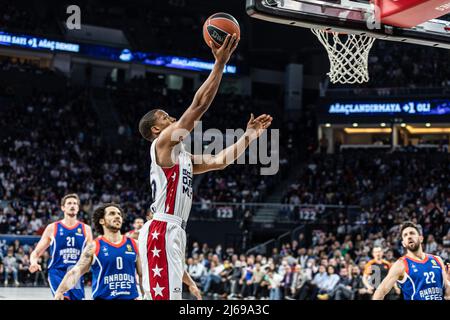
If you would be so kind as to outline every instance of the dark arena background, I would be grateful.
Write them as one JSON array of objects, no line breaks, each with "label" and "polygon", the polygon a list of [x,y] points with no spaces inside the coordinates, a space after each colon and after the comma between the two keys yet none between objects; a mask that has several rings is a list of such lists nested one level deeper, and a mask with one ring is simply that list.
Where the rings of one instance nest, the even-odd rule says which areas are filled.
[{"label": "dark arena background", "polygon": [[[80,199],[79,220],[93,227],[92,213],[102,203],[115,202],[125,209],[122,233],[132,230],[135,218],[145,218],[153,201],[150,179],[150,143],[142,138],[137,128],[142,115],[154,108],[162,108],[178,119],[189,106],[195,94],[210,73],[215,58],[203,38],[203,24],[213,13],[226,12],[237,19],[241,31],[239,45],[227,64],[218,93],[202,119],[202,129],[191,134],[192,141],[200,140],[200,153],[213,141],[204,138],[202,130],[216,129],[228,138],[227,129],[245,129],[250,115],[270,114],[274,119],[268,131],[270,161],[230,165],[227,169],[196,175],[193,179],[193,202],[187,226],[185,268],[199,288],[204,300],[369,300],[393,264],[406,253],[401,240],[400,225],[407,220],[421,226],[423,252],[441,257],[449,282],[450,242],[450,165],[449,150],[450,128],[450,27],[449,8],[442,6],[442,15],[425,18],[430,21],[439,17],[440,33],[413,25],[389,31],[405,40],[377,38],[367,56],[369,81],[351,84],[333,83],[327,75],[331,68],[326,49],[307,27],[294,25],[303,18],[320,26],[356,30],[363,28],[342,18],[338,24],[328,16],[319,21],[301,17],[301,7],[291,8],[292,23],[282,23],[267,10],[264,20],[256,15],[260,3],[272,9],[294,3],[300,6],[302,1],[187,0],[23,1],[0,0],[0,300],[52,300],[46,267],[52,254],[49,249],[39,259],[43,271],[29,273],[30,255],[48,224],[62,219],[61,198],[68,193],[77,193]],[[344,5],[347,1],[306,1],[320,6]],[[85,275],[86,299],[91,299],[92,274]],[[398,286],[384,298],[391,300],[404,300]],[[272,165],[278,166],[274,173],[260,173]],[[195,299],[184,286],[183,299]],[[432,44],[418,43],[427,37]]]}]

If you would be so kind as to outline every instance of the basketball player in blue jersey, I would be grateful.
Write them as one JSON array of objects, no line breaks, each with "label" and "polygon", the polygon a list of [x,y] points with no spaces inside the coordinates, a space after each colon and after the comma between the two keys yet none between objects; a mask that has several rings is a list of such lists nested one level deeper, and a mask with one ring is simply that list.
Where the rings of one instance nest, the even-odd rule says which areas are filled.
[{"label": "basketball player in blue jersey", "polygon": [[422,247],[423,237],[418,227],[413,222],[405,222],[401,227],[400,233],[403,247],[406,249],[407,253],[394,263],[385,279],[382,282],[375,292],[373,298],[375,300],[382,300],[385,296],[393,287],[396,282],[401,289],[405,300],[450,300],[450,286],[442,259],[433,255],[424,253]]},{"label": "basketball player in blue jersey", "polygon": [[[77,220],[77,215],[79,211],[80,200],[77,194],[66,194],[61,201],[61,208],[64,214],[64,218],[48,225],[43,234],[35,249],[31,254],[29,271],[32,273],[42,270],[38,262],[39,258],[47,249],[50,245],[50,251],[51,259],[48,264],[48,280],[53,295],[67,271],[77,263],[86,244],[92,241],[93,237],[91,227]],[[71,300],[82,300],[84,297],[84,290],[83,279],[79,279],[81,280],[74,289],[67,292],[64,297]]]},{"label": "basketball player in blue jersey", "polygon": [[[92,242],[87,245],[75,267],[68,272],[57,289],[55,296],[55,300],[63,300],[64,294],[76,285],[80,278],[91,269],[93,282],[92,285],[93,290],[92,295],[94,300],[136,300],[139,296],[137,286],[143,294],[143,289],[141,284],[142,272],[139,260],[139,254],[136,242],[132,239],[122,235],[120,231],[123,223],[123,211],[119,205],[112,204],[105,204],[96,209],[93,216],[93,221],[97,232],[102,234]],[[140,279],[136,279],[136,273]]]}]

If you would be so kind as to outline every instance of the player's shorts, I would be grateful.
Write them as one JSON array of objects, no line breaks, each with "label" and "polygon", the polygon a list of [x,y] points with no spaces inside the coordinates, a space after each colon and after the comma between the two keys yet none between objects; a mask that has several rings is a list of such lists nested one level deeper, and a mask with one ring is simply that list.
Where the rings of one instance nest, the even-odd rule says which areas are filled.
[{"label": "player's shorts", "polygon": [[[52,294],[54,296],[57,289],[62,281],[64,277],[67,272],[66,270],[56,269],[50,269],[48,272],[48,279]],[[83,276],[75,287],[64,294],[64,298],[71,300],[83,300],[85,296],[84,287]]]},{"label": "player's shorts", "polygon": [[181,227],[185,225],[180,217],[167,214],[155,214],[152,220],[147,222],[140,231],[139,236],[139,251],[141,260],[143,277],[143,286],[146,293],[146,298],[153,300],[182,300],[182,281],[184,272],[186,237],[185,229]]}]

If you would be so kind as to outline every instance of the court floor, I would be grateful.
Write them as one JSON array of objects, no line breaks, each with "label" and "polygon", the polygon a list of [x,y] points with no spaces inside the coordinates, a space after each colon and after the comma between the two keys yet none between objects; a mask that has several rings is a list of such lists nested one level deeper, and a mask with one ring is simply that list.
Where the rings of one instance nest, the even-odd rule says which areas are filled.
[{"label": "court floor", "polygon": [[[0,300],[53,300],[50,288],[48,287],[6,287],[0,286]],[[85,287],[85,294],[86,300],[92,300],[92,287]],[[187,293],[183,293],[183,299],[192,299],[192,297]],[[210,299],[208,297],[204,297],[205,301]]]},{"label": "court floor", "polygon": [[[53,300],[50,288],[46,287],[6,287],[0,286],[0,300]],[[91,287],[85,287],[85,295],[87,300],[91,300],[91,294],[92,290]]]}]

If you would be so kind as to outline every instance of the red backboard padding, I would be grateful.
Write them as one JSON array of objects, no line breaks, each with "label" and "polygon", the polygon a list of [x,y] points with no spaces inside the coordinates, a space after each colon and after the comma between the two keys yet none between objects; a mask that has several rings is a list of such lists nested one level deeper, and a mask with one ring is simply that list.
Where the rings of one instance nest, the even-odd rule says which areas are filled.
[{"label": "red backboard padding", "polygon": [[410,28],[425,22],[445,15],[450,13],[450,0],[376,0],[372,0],[380,9],[381,22],[384,24],[406,28]]}]

